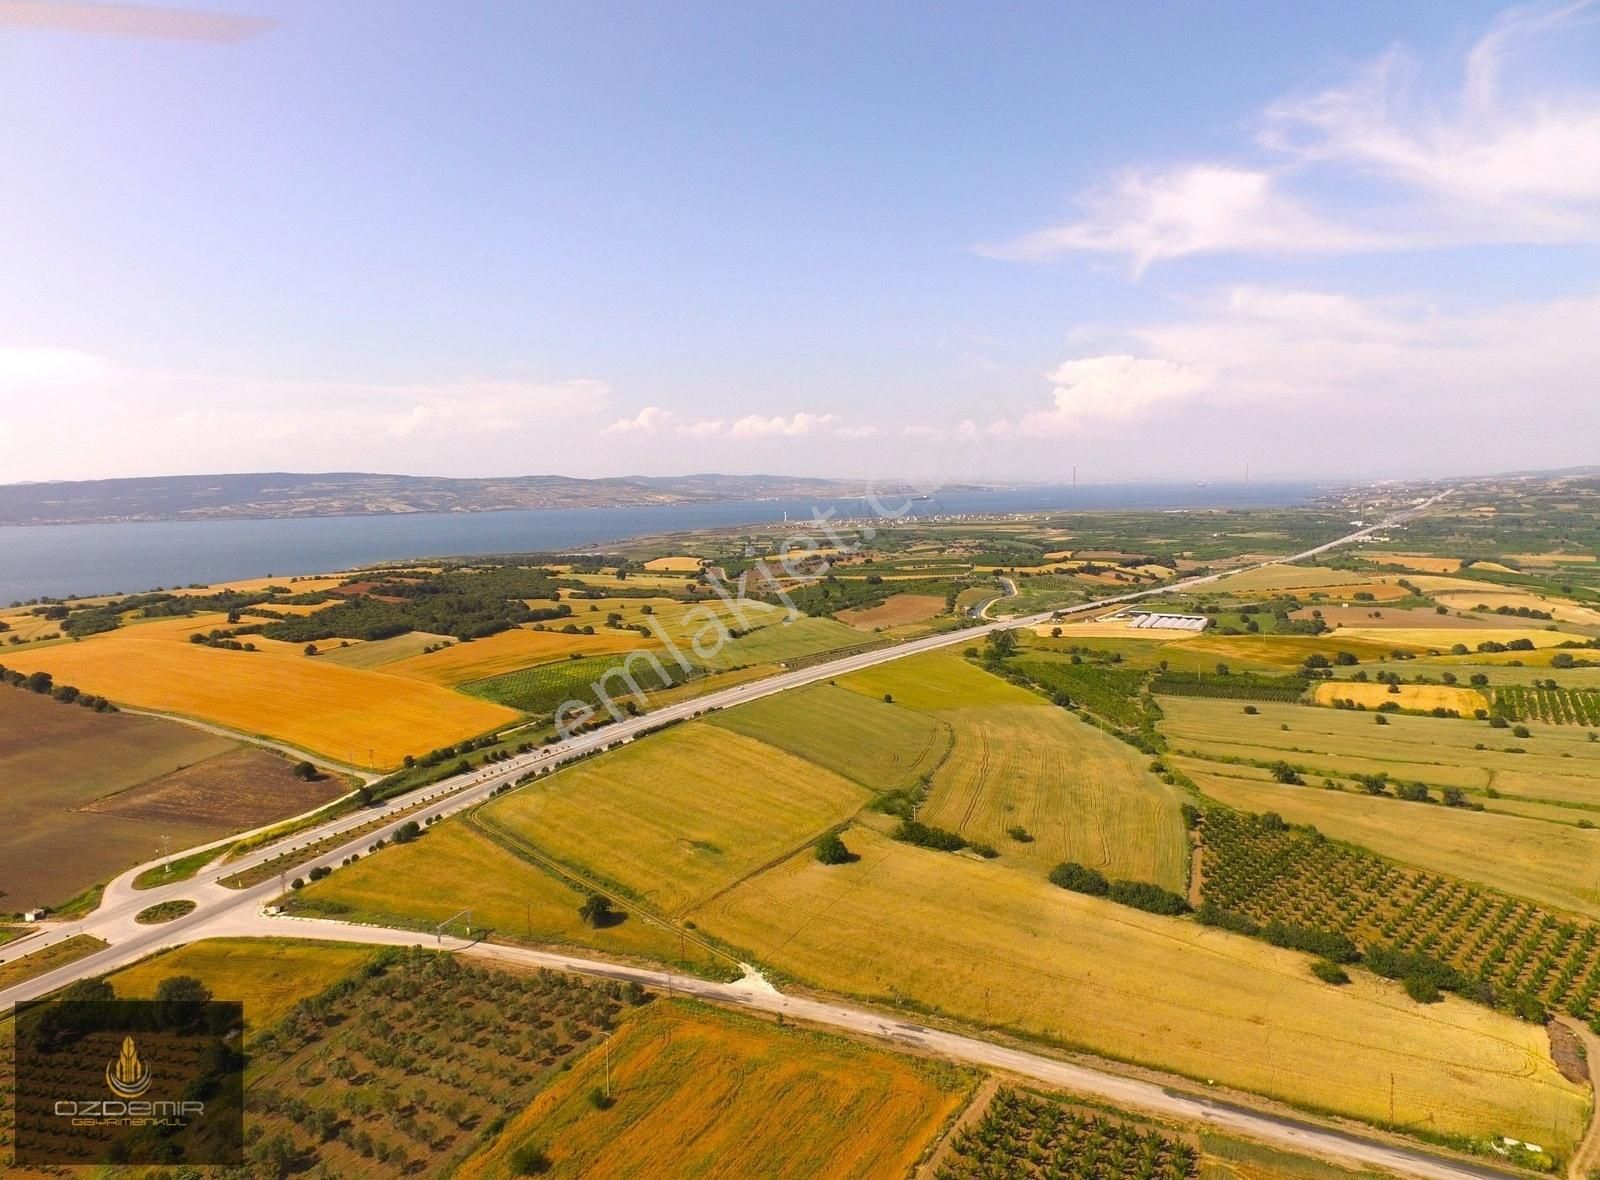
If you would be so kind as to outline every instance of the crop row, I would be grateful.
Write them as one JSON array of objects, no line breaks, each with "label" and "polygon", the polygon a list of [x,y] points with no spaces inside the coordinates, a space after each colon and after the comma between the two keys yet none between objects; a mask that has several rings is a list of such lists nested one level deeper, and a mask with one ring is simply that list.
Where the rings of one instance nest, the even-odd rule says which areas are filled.
[{"label": "crop row", "polygon": [[1552,687],[1537,685],[1516,685],[1496,688],[1494,698],[1496,711],[1515,721],[1535,720],[1557,724],[1600,726],[1600,689]]},{"label": "crop row", "polygon": [[1004,1088],[997,1093],[981,1120],[961,1133],[952,1144],[950,1159],[938,1171],[939,1180],[978,1180],[993,1177],[1053,1180],[1187,1180],[1198,1176],[1199,1154],[1191,1144],[1155,1130],[1068,1108],[1053,1099]]},{"label": "crop row", "polygon": [[1539,1004],[1591,1020],[1600,1015],[1600,926],[1554,913],[1502,893],[1389,862],[1373,854],[1330,842],[1314,829],[1290,827],[1274,814],[1254,816],[1218,810],[1206,814],[1203,829],[1203,898],[1209,906],[1262,927],[1275,923],[1301,930],[1338,933],[1365,950],[1389,949],[1441,962],[1471,981],[1470,998],[1532,1014]]}]

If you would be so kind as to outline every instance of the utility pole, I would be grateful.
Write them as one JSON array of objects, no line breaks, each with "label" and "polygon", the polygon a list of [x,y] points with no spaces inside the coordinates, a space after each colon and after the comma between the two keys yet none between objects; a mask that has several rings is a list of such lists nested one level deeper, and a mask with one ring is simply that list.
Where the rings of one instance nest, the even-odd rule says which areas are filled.
[{"label": "utility pole", "polygon": [[164,862],[163,867],[163,878],[170,876],[171,869],[170,858],[170,837],[167,833],[160,836],[161,856]]},{"label": "utility pole", "polygon": [[611,1096],[610,1048],[612,1032],[603,1032],[605,1051],[605,1097],[609,1100]]}]

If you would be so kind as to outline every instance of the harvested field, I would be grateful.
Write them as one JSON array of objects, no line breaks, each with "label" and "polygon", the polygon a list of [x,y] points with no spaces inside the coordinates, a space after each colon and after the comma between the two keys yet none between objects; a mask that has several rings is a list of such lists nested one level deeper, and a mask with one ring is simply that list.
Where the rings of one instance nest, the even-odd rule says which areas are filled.
[{"label": "harvested field", "polygon": [[85,813],[115,816],[167,825],[198,825],[222,831],[244,831],[311,810],[347,791],[351,785],[332,775],[307,783],[291,773],[294,764],[280,755],[248,746],[90,802],[76,810]]},{"label": "harvested field", "polygon": [[456,641],[450,637],[426,632],[414,631],[382,640],[358,642],[346,647],[335,645],[330,648],[320,643],[321,654],[317,658],[345,666],[369,670],[387,666],[423,652],[425,648]]},{"label": "harvested field", "polygon": [[644,563],[644,569],[655,572],[686,573],[692,574],[697,573],[701,565],[701,559],[693,556],[685,555],[672,555],[652,559]]},{"label": "harvested field", "polygon": [[1274,564],[1226,576],[1219,584],[1219,588],[1231,593],[1274,591],[1305,591],[1323,589],[1331,595],[1344,595],[1364,590],[1379,596],[1386,592],[1390,597],[1402,597],[1406,593],[1388,580],[1358,572],[1330,569],[1321,567]]},{"label": "harvested field", "polygon": [[[1470,632],[1495,627],[1494,623],[1484,619],[1452,615],[1439,615],[1433,608],[1396,609],[1360,604],[1349,606],[1334,606],[1306,607],[1292,612],[1291,617],[1306,621],[1319,615],[1328,627],[1334,629],[1353,628],[1389,630],[1394,629],[1457,629]],[[1459,636],[1459,641],[1478,642],[1477,637]]]},{"label": "harvested field", "polygon": [[1423,573],[1444,575],[1456,573],[1462,566],[1459,558],[1400,552],[1389,552],[1367,549],[1358,554],[1361,560],[1374,564],[1400,566]]},{"label": "harvested field", "polygon": [[836,619],[860,630],[868,631],[909,625],[926,621],[945,613],[945,599],[939,595],[907,594],[893,595],[877,606],[841,611],[834,615]]},{"label": "harvested field", "polygon": [[240,749],[235,742],[171,722],[123,714],[102,714],[6,686],[0,686],[0,781],[4,791],[6,824],[0,831],[0,911],[58,905],[93,884],[158,854],[161,835],[169,835],[175,848],[220,835],[215,812],[206,818],[176,815],[166,823],[138,815],[100,814],[80,809],[173,773],[185,774]]},{"label": "harvested field", "polygon": [[237,938],[204,940],[166,951],[109,975],[108,979],[120,999],[153,999],[161,981],[177,974],[198,978],[216,997],[243,1001],[247,1030],[253,1033],[270,1027],[290,1011],[299,1000],[315,996],[371,958],[375,952],[372,947],[328,942],[303,942],[286,939]]},{"label": "harvested field", "polygon": [[689,1176],[738,1180],[755,1176],[903,1178],[971,1087],[970,1074],[820,1033],[788,1028],[695,1004],[657,1003],[628,1014],[611,1044],[611,1108],[597,1111],[587,1095],[605,1082],[605,1052],[592,1050],[510,1122],[504,1133],[456,1174],[464,1180],[506,1177],[510,1153],[523,1143],[538,1142],[549,1159],[548,1176]]},{"label": "harvested field", "polygon": [[315,658],[283,658],[262,653],[236,652],[188,642],[188,635],[221,625],[222,615],[139,624],[77,642],[7,655],[8,666],[52,672],[57,680],[129,705],[200,719],[243,732],[279,740],[351,765],[392,768],[408,753],[419,754],[519,719],[515,712],[404,677],[341,666]]},{"label": "harvested field", "polygon": [[857,784],[766,744],[719,727],[692,722],[650,736],[600,758],[579,763],[487,804],[481,813],[485,824],[520,838],[601,882],[612,882],[663,913],[675,914],[736,882],[749,873],[807,843],[864,806],[869,794]]},{"label": "harvested field", "polygon": [[538,631],[526,628],[515,628],[469,642],[452,641],[449,647],[427,654],[418,654],[384,665],[385,672],[452,688],[474,681],[515,672],[534,666],[578,656],[594,656],[659,647],[658,641],[633,634],[598,633],[594,635],[568,634],[558,630]]},{"label": "harvested field", "polygon": [[763,741],[853,780],[876,792],[914,788],[923,774],[930,774],[949,753],[951,738],[948,728],[932,716],[881,702],[830,684],[819,684],[770,697],[709,716],[709,723]]},{"label": "harvested field", "polygon": [[1052,887],[1040,877],[895,842],[859,827],[844,837],[860,860],[826,867],[803,853],[742,884],[695,914],[702,927],[789,974],[850,995],[924,1003],[958,1016],[1362,1119],[1387,1122],[1393,1073],[1396,1122],[1476,1137],[1508,1133],[1567,1151],[1586,1125],[1587,1091],[1563,1079],[1550,1060],[1544,1030],[1455,999],[1424,1007],[1408,999],[1399,986],[1361,974],[1348,987],[1329,988],[1307,972],[1305,956],[1196,924],[1148,914]]},{"label": "harvested field", "polygon": [[1442,708],[1459,713],[1462,717],[1471,717],[1475,710],[1486,709],[1489,703],[1485,695],[1475,689],[1441,685],[1397,685],[1398,693],[1390,693],[1389,685],[1372,682],[1330,681],[1317,684],[1313,692],[1313,699],[1320,705],[1332,705],[1335,700],[1351,701],[1370,710],[1375,710],[1385,704],[1392,703],[1405,710],[1430,711],[1436,708]]},{"label": "harvested field", "polygon": [[1392,779],[1479,790],[1498,785],[1501,774],[1566,779],[1600,776],[1600,743],[1587,742],[1586,731],[1571,726],[1541,727],[1534,738],[1522,740],[1482,722],[1391,714],[1388,726],[1378,727],[1371,713],[1261,702],[1258,716],[1245,716],[1236,702],[1162,697],[1166,717],[1161,726],[1175,752],[1191,752],[1220,761],[1238,759],[1268,765],[1282,758],[1312,774],[1345,777],[1386,772]]},{"label": "harvested field", "polygon": [[1465,642],[1469,647],[1484,642],[1508,643],[1518,640],[1529,640],[1538,648],[1554,647],[1565,641],[1585,638],[1570,633],[1544,630],[1538,625],[1523,627],[1498,626],[1475,629],[1466,635],[1458,628],[1436,626],[1388,630],[1380,627],[1361,626],[1342,628],[1338,634],[1339,639],[1355,638],[1393,645],[1397,644],[1420,649],[1436,649],[1447,651],[1454,643]]}]

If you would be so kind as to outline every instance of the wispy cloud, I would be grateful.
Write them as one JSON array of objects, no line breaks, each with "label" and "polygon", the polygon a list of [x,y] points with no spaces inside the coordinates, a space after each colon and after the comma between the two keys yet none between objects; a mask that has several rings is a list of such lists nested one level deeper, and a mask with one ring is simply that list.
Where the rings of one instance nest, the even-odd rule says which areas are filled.
[{"label": "wispy cloud", "polygon": [[1127,256],[1137,274],[1155,262],[1200,253],[1319,254],[1480,244],[1600,242],[1600,91],[1591,82],[1561,84],[1553,66],[1575,55],[1595,55],[1596,0],[1508,10],[1457,64],[1458,80],[1443,91],[1430,90],[1424,65],[1404,48],[1394,47],[1334,87],[1277,100],[1258,116],[1254,145],[1242,145],[1238,161],[1189,163],[1131,171],[1085,195],[1075,218],[1001,244],[979,247],[980,252],[1002,258],[1037,260],[1077,251]]}]

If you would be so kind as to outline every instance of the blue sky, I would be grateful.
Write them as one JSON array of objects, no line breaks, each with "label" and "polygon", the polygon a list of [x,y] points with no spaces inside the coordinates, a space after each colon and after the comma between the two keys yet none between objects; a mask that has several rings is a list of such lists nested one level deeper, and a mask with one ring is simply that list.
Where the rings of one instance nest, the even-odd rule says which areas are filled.
[{"label": "blue sky", "polygon": [[0,481],[198,471],[363,469],[451,475],[729,471],[958,479],[1175,477],[1401,475],[1483,471],[1600,461],[1600,9],[1592,5],[1382,4],[474,4],[222,2],[109,14],[91,3],[7,0],[0,31]]}]

